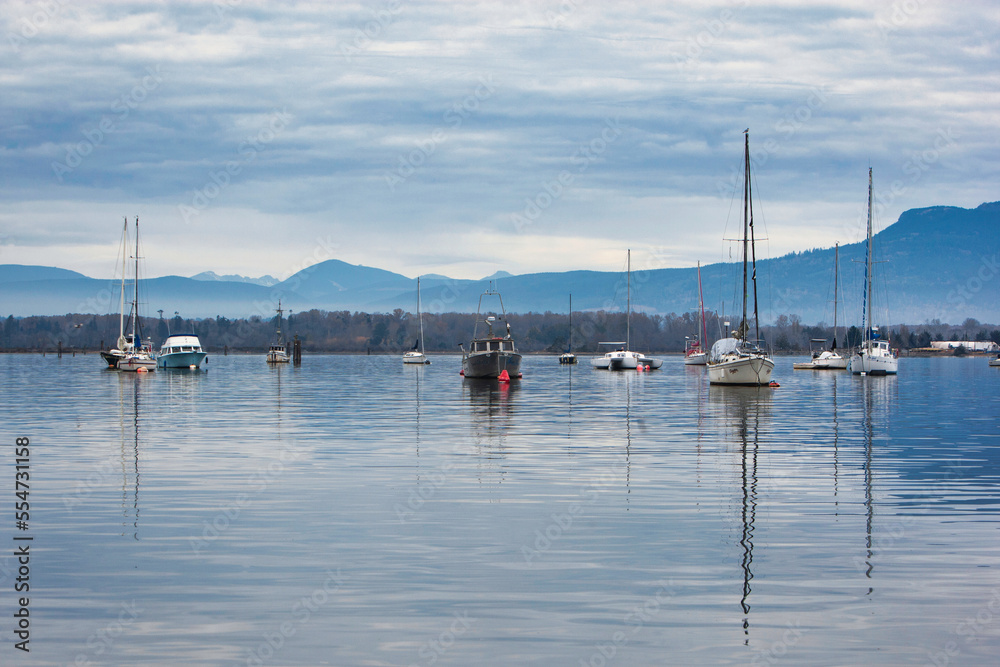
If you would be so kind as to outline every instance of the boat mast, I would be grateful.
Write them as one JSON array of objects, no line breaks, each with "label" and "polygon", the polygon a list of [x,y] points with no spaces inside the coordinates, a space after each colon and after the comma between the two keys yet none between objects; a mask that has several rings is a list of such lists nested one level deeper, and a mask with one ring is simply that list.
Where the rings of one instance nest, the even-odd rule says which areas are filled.
[{"label": "boat mast", "polygon": [[137,341],[136,336],[136,330],[138,318],[138,312],[137,308],[138,298],[138,274],[139,252],[138,216],[135,222],[136,232],[135,255],[134,296],[132,307],[132,331],[133,349],[135,349],[136,343],[139,342],[139,349],[141,349],[141,341]]},{"label": "boat mast", "polygon": [[420,278],[418,275],[417,282],[417,306],[418,316],[420,335],[420,351],[422,355],[424,352],[424,337],[422,323],[422,319],[420,297]]},{"label": "boat mast", "polygon": [[839,241],[835,245],[835,288],[834,311],[833,344],[831,349],[836,350],[837,342],[837,318],[839,291]]},{"label": "boat mast", "polygon": [[748,237],[749,233],[748,225],[749,219],[750,156],[749,151],[749,130],[744,130],[745,138],[745,162],[744,169],[745,173],[744,186],[744,213],[743,260],[743,280],[742,313],[741,337],[745,342],[748,331],[747,312],[747,299],[748,297],[747,286]]},{"label": "boat mast", "polygon": [[701,339],[702,351],[707,344],[707,331],[705,319],[703,296],[700,268],[700,259],[698,263],[699,300],[701,315],[701,327],[702,341]]},{"label": "boat mast", "polygon": [[630,298],[630,248],[627,251],[627,332],[626,349],[631,350],[630,339],[630,317],[631,313]]},{"label": "boat mast", "polygon": [[281,307],[281,302],[279,298],[278,307],[276,311],[278,314],[278,322],[276,334],[277,336],[277,343],[282,343],[281,330],[281,323],[283,311]]},{"label": "boat mast", "polygon": [[872,259],[872,169],[870,166],[869,172],[868,207],[867,223],[866,258],[865,284],[866,292],[866,302],[864,322],[865,326],[864,341],[867,350],[871,351],[871,322],[872,300],[872,274],[873,270]]},{"label": "boat mast", "polygon": [[126,344],[124,338],[124,306],[125,300],[124,296],[125,282],[125,275],[127,263],[127,252],[128,248],[127,233],[127,215],[124,219],[124,226],[122,243],[123,257],[123,261],[121,282],[120,305],[120,328],[118,342],[118,349],[124,350]]},{"label": "boat mast", "polygon": [[759,313],[756,274],[755,239],[752,202],[752,185],[750,181],[750,168],[748,144],[747,138],[747,177],[748,199],[750,242],[752,269],[752,280],[754,304],[755,334],[754,344],[758,345],[761,340],[759,328]]},{"label": "boat mast", "polygon": [[568,352],[572,352],[572,337],[573,333],[572,322],[572,296],[570,293],[569,298],[569,329],[570,327],[569,336],[569,347]]}]

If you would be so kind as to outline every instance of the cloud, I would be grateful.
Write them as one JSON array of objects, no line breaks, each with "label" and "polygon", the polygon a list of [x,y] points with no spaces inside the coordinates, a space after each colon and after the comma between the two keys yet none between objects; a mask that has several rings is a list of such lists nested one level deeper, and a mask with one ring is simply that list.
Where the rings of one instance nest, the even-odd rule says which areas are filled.
[{"label": "cloud", "polygon": [[[55,1],[42,22],[38,3],[5,3],[1,9],[4,142],[0,149],[4,234],[22,240],[26,262],[77,255],[75,266],[100,267],[103,247],[117,242],[117,218],[145,208],[150,257],[164,257],[163,273],[275,273],[324,233],[337,234],[343,259],[413,275],[430,271],[462,277],[485,276],[479,261],[517,273],[565,267],[604,269],[608,247],[668,246],[679,267],[719,255],[744,128],[750,127],[760,198],[771,232],[771,249],[781,252],[827,244],[845,229],[845,215],[865,199],[869,163],[883,192],[882,220],[888,225],[905,209],[938,204],[971,206],[997,198],[996,119],[997,39],[985,28],[999,17],[991,4],[865,3],[847,0],[814,6],[788,2],[592,3],[581,0],[511,3],[384,0],[360,3],[268,3],[224,1],[195,5],[112,2],[79,6]],[[525,233],[510,221],[565,172],[574,177]],[[608,121],[619,124],[621,133],[596,150]],[[205,198],[194,228],[182,210]],[[207,234],[225,247],[188,243],[191,234]],[[276,114],[288,114],[280,129],[272,127]],[[554,243],[541,252],[528,241]]]}]

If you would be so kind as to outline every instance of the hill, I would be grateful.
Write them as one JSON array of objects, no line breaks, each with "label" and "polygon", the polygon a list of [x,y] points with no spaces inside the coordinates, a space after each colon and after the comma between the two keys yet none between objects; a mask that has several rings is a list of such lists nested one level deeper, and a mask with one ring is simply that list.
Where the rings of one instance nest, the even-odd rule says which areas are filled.
[{"label": "hill", "polygon": [[[889,322],[959,322],[970,316],[982,321],[1000,321],[1000,201],[969,209],[941,206],[907,211],[875,237],[877,268],[884,288],[875,302],[887,305]],[[185,317],[270,317],[278,299],[297,313],[307,310],[385,312],[414,309],[416,280],[390,271],[328,259],[271,286],[222,279],[202,280],[172,276],[144,280],[145,313],[180,311]],[[0,314],[16,316],[114,312],[115,283],[52,267],[5,265],[0,266]],[[782,314],[797,314],[804,323],[832,322],[834,248],[804,251],[758,262],[760,318],[769,323]],[[625,276],[619,272],[571,271],[517,275],[501,274],[495,280],[509,312],[566,312],[571,292],[575,311],[625,310]],[[632,308],[650,314],[684,313],[697,309],[697,276],[695,268],[639,269],[632,273]],[[487,280],[460,280],[428,275],[422,279],[422,302],[426,312],[474,312]],[[860,322],[865,243],[840,245],[840,324]],[[739,263],[718,263],[701,267],[706,307],[735,320]]]}]

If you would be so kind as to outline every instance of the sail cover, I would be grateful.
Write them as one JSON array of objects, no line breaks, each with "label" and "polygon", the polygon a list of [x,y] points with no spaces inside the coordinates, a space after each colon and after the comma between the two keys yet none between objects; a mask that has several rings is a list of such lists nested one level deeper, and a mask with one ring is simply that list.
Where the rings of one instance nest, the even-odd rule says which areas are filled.
[{"label": "sail cover", "polygon": [[724,338],[715,342],[712,347],[710,355],[710,361],[716,362],[720,360],[723,355],[739,352],[740,346],[740,341],[734,338]]}]

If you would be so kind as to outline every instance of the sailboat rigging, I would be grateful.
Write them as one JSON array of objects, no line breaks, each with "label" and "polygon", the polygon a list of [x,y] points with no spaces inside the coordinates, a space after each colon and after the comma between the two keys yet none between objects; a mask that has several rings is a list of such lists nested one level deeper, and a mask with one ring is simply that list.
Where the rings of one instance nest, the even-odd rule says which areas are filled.
[{"label": "sailboat rigging", "polygon": [[403,363],[410,364],[429,364],[430,360],[426,357],[423,346],[424,336],[422,324],[422,319],[420,295],[420,279],[418,276],[417,281],[417,311],[419,326],[419,337],[413,349],[404,353],[403,358]]},{"label": "sailboat rigging", "polygon": [[872,169],[869,170],[867,229],[863,303],[863,311],[862,316],[864,328],[861,345],[852,351],[848,367],[853,374],[866,375],[895,375],[898,370],[898,359],[887,340],[882,339],[877,327],[873,326],[872,318],[873,304],[872,300],[874,263],[873,262],[873,204]]},{"label": "sailboat rigging", "polygon": [[[137,371],[142,372],[155,370],[157,366],[156,358],[152,350],[152,341],[141,342],[142,333],[139,323],[139,247],[138,216],[135,221],[136,238],[135,243],[133,297],[130,315],[131,327],[131,335],[125,342],[126,349],[122,357],[117,360],[117,369],[127,371]],[[124,336],[120,335],[118,343],[122,345]]]},{"label": "sailboat rigging", "polygon": [[630,248],[627,252],[627,298],[626,321],[626,341],[603,341],[597,344],[602,345],[612,345],[619,346],[618,349],[606,353],[602,356],[592,358],[591,362],[594,367],[600,369],[618,370],[657,369],[661,367],[663,363],[661,359],[650,357],[630,350],[631,280]]},{"label": "sailboat rigging", "polygon": [[[749,140],[749,130],[745,130],[743,214],[742,263],[742,319],[733,336],[718,340],[713,346],[707,363],[710,383],[718,385],[743,385],[758,386],[770,384],[774,363],[760,347],[756,267]],[[749,288],[753,291],[753,305],[754,338],[749,338],[750,328],[748,314]]]}]

